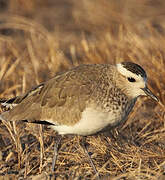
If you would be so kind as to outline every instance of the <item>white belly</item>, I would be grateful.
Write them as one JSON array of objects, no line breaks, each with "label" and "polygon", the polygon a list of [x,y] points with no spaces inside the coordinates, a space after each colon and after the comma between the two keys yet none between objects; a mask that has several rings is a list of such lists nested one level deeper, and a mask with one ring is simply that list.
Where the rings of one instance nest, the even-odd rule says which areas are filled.
[{"label": "white belly", "polygon": [[[53,126],[51,127],[58,132],[60,134],[70,134],[87,135],[91,135],[96,133],[100,131],[107,126],[111,124],[113,124],[117,121],[121,119],[121,116],[117,116],[117,114],[112,112],[101,112],[97,110],[91,108],[87,108],[82,114],[82,117],[79,122],[72,126],[65,125],[61,125]],[[54,122],[52,121],[48,120],[50,121],[48,122]]]}]

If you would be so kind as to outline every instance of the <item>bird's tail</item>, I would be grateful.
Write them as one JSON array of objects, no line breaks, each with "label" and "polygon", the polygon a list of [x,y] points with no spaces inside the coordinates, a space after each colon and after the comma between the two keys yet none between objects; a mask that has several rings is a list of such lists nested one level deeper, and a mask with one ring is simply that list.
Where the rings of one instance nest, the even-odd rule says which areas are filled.
[{"label": "bird's tail", "polygon": [[16,100],[20,97],[18,96],[10,99],[0,99],[0,105],[2,109],[2,110],[7,111],[11,109],[20,103]]},{"label": "bird's tail", "polygon": [[0,99],[0,106],[4,111],[9,110],[16,106],[20,103],[26,98],[29,96],[30,96],[36,93],[40,93],[40,92],[42,89],[44,85],[45,84],[41,84],[37,86],[32,89],[26,93],[22,95],[14,97],[10,99]]}]

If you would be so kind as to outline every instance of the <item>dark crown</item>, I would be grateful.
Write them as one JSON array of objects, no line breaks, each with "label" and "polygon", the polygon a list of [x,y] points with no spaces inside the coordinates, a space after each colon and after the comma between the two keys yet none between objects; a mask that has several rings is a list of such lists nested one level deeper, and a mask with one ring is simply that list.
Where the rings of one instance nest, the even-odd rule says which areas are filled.
[{"label": "dark crown", "polygon": [[146,72],[144,70],[140,65],[130,62],[122,62],[121,65],[122,63],[123,67],[135,74],[140,75],[144,78],[147,78]]}]

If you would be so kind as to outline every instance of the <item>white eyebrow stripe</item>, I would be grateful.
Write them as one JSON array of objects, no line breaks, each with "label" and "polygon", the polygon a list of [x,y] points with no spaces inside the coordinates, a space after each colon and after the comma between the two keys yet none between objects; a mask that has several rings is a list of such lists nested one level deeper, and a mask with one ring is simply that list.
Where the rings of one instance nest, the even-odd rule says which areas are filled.
[{"label": "white eyebrow stripe", "polygon": [[146,78],[143,78],[139,73],[138,75],[128,70],[124,67],[122,67],[124,66],[120,63],[116,65],[117,67],[117,69],[120,73],[121,74],[126,77],[132,77],[136,79],[137,80],[142,80],[142,78],[145,82],[146,80]]}]

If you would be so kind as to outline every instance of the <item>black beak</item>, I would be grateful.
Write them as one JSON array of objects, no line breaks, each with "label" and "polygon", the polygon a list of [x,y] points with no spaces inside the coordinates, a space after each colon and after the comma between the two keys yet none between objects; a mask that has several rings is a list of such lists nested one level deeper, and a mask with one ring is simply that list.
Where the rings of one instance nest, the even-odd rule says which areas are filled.
[{"label": "black beak", "polygon": [[145,93],[145,94],[153,99],[158,102],[159,100],[151,91],[147,86],[145,88],[141,88]]}]

